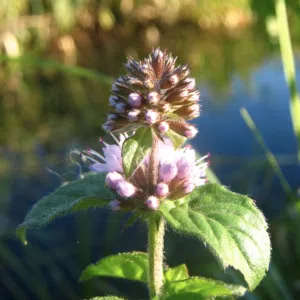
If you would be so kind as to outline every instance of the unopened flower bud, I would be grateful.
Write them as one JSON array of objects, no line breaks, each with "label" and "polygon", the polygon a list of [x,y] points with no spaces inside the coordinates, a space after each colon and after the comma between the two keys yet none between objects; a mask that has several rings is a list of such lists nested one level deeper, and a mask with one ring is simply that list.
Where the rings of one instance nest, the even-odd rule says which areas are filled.
[{"label": "unopened flower bud", "polygon": [[158,113],[156,111],[152,110],[147,110],[145,114],[145,119],[148,124],[152,124],[156,123],[156,122],[158,119]]},{"label": "unopened flower bud", "polygon": [[156,49],[153,54],[152,65],[154,71],[157,77],[160,78],[162,74],[164,65],[163,63],[164,57],[164,55],[160,49]]},{"label": "unopened flower bud", "polygon": [[194,90],[196,87],[196,83],[194,78],[187,78],[183,81],[189,84],[185,87],[189,90]]},{"label": "unopened flower bud", "polygon": [[128,118],[130,122],[134,122],[138,121],[139,118],[138,117],[139,113],[140,115],[140,110],[134,109],[136,110],[131,110],[128,114]]},{"label": "unopened flower bud", "polygon": [[118,102],[118,100],[119,100],[117,96],[111,96],[110,95],[109,102],[111,106],[115,106]]},{"label": "unopened flower bud", "polygon": [[116,199],[114,200],[113,200],[109,202],[109,206],[112,211],[119,211],[121,209],[120,205],[120,201]]},{"label": "unopened flower bud", "polygon": [[119,91],[119,87],[115,84],[113,84],[112,87],[112,91],[117,92]]},{"label": "unopened flower bud", "polygon": [[164,163],[160,166],[159,175],[160,178],[163,182],[168,183],[173,179],[174,179],[177,174],[178,170],[176,164],[170,163]]},{"label": "unopened flower bud", "polygon": [[169,78],[169,82],[173,85],[177,84],[179,80],[177,75],[175,74],[174,74]]},{"label": "unopened flower bud", "polygon": [[150,92],[147,96],[147,101],[150,105],[154,105],[158,103],[160,99],[160,97],[158,93],[154,91],[152,92]]},{"label": "unopened flower bud", "polygon": [[195,186],[193,183],[189,182],[188,182],[184,184],[183,189],[184,193],[186,194],[190,193],[194,190]]},{"label": "unopened flower bud", "polygon": [[139,108],[142,104],[142,98],[140,94],[136,93],[130,93],[128,97],[129,104],[134,108]]},{"label": "unopened flower bud", "polygon": [[126,107],[124,103],[120,102],[121,103],[117,103],[115,106],[117,112],[121,113],[125,113],[126,109],[125,107]]},{"label": "unopened flower bud", "polygon": [[165,121],[163,121],[159,123],[157,129],[158,127],[159,132],[163,134],[167,132],[169,129],[169,124]]},{"label": "unopened flower bud", "polygon": [[129,197],[133,196],[135,194],[136,190],[135,186],[129,182],[125,180],[121,180],[116,183],[116,185],[117,193],[122,197],[128,198]]},{"label": "unopened flower bud", "polygon": [[162,111],[166,113],[170,111],[171,107],[172,106],[168,103],[167,102],[163,103],[160,107],[162,110]]},{"label": "unopened flower bud", "polygon": [[186,90],[181,91],[180,96],[181,97],[183,98],[188,97],[189,93],[188,90],[184,89]]},{"label": "unopened flower bud", "polygon": [[187,110],[188,114],[186,114],[186,118],[191,119],[198,117],[200,114],[200,106],[197,104],[193,104],[189,106],[188,105]]},{"label": "unopened flower bud", "polygon": [[146,204],[148,208],[152,210],[156,210],[157,209],[159,205],[159,201],[157,197],[153,196],[151,196],[146,200]]},{"label": "unopened flower bud", "polygon": [[113,124],[108,121],[106,123],[102,125],[102,128],[106,131],[112,131],[115,127]]},{"label": "unopened flower bud", "polygon": [[191,125],[189,125],[184,132],[184,134],[187,138],[191,139],[195,137],[198,132],[197,128]]},{"label": "unopened flower bud", "polygon": [[168,78],[164,80],[161,84],[161,88],[166,89],[168,89],[175,86],[179,81],[178,75],[176,74],[174,74],[172,75]]},{"label": "unopened flower bud", "polygon": [[113,120],[117,119],[118,115],[117,117],[117,114],[113,113],[109,113],[107,117],[108,120]]},{"label": "unopened flower bud", "polygon": [[189,100],[189,101],[194,102],[199,102],[200,100],[200,96],[198,91],[193,92],[191,95],[190,93]]},{"label": "unopened flower bud", "polygon": [[162,51],[158,48],[154,51],[153,57],[154,56],[155,59],[160,59],[164,56],[163,55]]},{"label": "unopened flower bud", "polygon": [[189,106],[188,105],[187,110],[190,112],[200,112],[200,106],[197,104],[193,104]]},{"label": "unopened flower bud", "polygon": [[156,187],[156,194],[157,196],[163,198],[161,197],[165,197],[167,196],[169,192],[169,188],[167,184],[162,182],[160,183],[158,183]]},{"label": "unopened flower bud", "polygon": [[124,180],[124,178],[120,173],[116,172],[109,172],[106,177],[106,183],[110,188],[115,189],[117,188],[117,184],[120,180]]}]

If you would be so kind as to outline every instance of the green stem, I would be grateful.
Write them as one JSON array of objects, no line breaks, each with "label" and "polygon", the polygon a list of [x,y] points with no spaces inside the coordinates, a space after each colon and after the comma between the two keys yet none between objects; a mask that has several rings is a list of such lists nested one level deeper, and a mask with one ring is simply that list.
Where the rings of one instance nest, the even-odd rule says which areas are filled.
[{"label": "green stem", "polygon": [[163,258],[164,260],[163,254],[164,242],[165,222],[163,218],[157,215],[153,215],[155,216],[150,217],[148,221],[148,244],[149,276],[149,280],[148,278],[150,297],[151,299],[160,294],[163,283]]},{"label": "green stem", "polygon": [[300,162],[300,101],[297,89],[296,82],[296,73],[294,60],[288,22],[285,0],[275,0],[275,7],[279,40],[280,45],[281,53],[285,76],[286,81],[288,85],[290,94],[290,109],[294,132],[297,139],[298,147],[298,159]]}]

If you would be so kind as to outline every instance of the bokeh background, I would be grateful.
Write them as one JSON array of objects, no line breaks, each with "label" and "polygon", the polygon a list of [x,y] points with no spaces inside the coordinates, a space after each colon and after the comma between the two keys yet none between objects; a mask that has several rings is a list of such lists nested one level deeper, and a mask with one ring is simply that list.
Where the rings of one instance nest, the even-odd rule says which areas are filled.
[{"label": "bokeh background", "polygon": [[[109,109],[108,102],[112,81],[125,72],[124,64],[128,55],[141,59],[157,46],[178,56],[178,63],[189,63],[201,93],[202,113],[196,121],[200,134],[190,143],[201,153],[211,152],[211,168],[220,181],[234,191],[252,196],[269,221],[273,247],[272,261],[268,275],[254,293],[249,293],[243,298],[252,300],[267,299],[300,299],[300,220],[295,203],[300,183],[300,170],[297,158],[297,146],[289,109],[289,92],[284,77],[278,40],[278,30],[274,14],[274,2],[269,0],[42,0],[0,0],[0,295],[0,299],[80,299],[99,295],[114,294],[133,299],[147,299],[147,291],[143,285],[104,278],[85,283],[78,283],[79,274],[88,263],[118,251],[146,250],[146,233],[144,224],[138,223],[126,230],[123,225],[130,215],[114,214],[104,209],[62,218],[46,228],[28,233],[30,244],[25,247],[15,238],[15,229],[35,202],[64,182],[78,177],[81,170],[71,154],[72,149],[92,147],[99,150],[98,137],[104,135],[101,126]],[[166,239],[166,259],[171,266],[186,262],[191,273],[239,283],[244,281],[235,270],[223,271],[204,246],[194,240],[168,232]],[[298,54],[300,43],[300,3],[296,0],[287,0],[288,17],[296,62],[296,69],[300,75],[300,58]],[[245,107],[253,119],[266,144],[274,155],[290,188],[283,188],[282,181],[275,173],[266,150],[259,143],[241,115],[240,108]]]}]

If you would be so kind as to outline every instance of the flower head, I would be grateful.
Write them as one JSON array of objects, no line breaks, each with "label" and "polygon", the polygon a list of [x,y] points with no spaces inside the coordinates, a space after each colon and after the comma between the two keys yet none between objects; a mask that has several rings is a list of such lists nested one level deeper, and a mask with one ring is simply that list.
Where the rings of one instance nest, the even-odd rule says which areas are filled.
[{"label": "flower head", "polygon": [[114,111],[114,117],[112,120],[110,112],[107,122],[102,127],[107,131],[125,131],[129,129],[133,130],[141,126],[152,126],[161,137],[165,134],[169,128],[186,137],[191,139],[195,135],[193,130],[187,129],[189,125],[186,121],[198,117],[200,113],[199,100],[199,93],[196,87],[195,79],[190,77],[190,72],[187,65],[179,66],[175,66],[176,58],[171,57],[173,55],[162,52],[159,48],[152,51],[148,58],[141,61],[136,61],[130,57],[126,65],[128,74],[117,79],[112,86],[112,95],[108,100]]},{"label": "flower head", "polygon": [[106,186],[114,192],[117,198],[110,203],[111,209],[115,211],[124,209],[128,209],[132,210],[137,209],[156,210],[165,198],[176,200],[192,192],[195,187],[202,185],[206,183],[206,171],[208,164],[205,160],[207,155],[197,160],[195,152],[192,148],[188,146],[178,149],[174,149],[172,142],[169,140],[159,141],[158,159],[159,161],[157,173],[158,173],[158,181],[153,191],[149,189],[149,155],[146,156],[141,164],[133,174],[127,179],[124,173],[122,166],[121,148],[124,140],[127,136],[121,135],[119,140],[115,139],[118,143],[114,145],[110,145],[100,140],[103,146],[101,154],[91,149],[82,152],[82,156],[91,163],[90,169],[96,172],[102,172],[107,173],[106,178]]}]

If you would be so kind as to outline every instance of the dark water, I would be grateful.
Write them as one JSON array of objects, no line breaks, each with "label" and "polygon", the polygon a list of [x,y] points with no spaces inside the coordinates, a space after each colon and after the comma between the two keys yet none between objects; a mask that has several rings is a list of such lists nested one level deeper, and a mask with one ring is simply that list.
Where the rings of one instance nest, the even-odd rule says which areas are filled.
[{"label": "dark water", "polygon": [[[145,250],[146,240],[145,229],[142,224],[119,233],[121,226],[128,216],[116,215],[104,210],[95,211],[59,220],[47,228],[29,234],[30,245],[24,248],[14,237],[15,227],[22,221],[28,210],[36,201],[59,185],[63,179],[75,178],[78,171],[76,165],[70,163],[68,155],[72,148],[97,147],[98,136],[102,135],[101,124],[105,116],[110,86],[92,81],[61,75],[38,72],[25,78],[20,87],[24,89],[24,95],[17,96],[24,102],[34,98],[36,106],[28,107],[33,104],[29,101],[23,113],[21,103],[17,114],[16,108],[2,112],[4,118],[1,150],[0,211],[0,291],[6,299],[77,299],[102,293],[118,293],[123,290],[132,298],[145,297],[146,293],[143,286],[129,286],[117,281],[99,280],[86,285],[76,283],[81,270],[89,263],[103,256],[121,251]],[[166,34],[163,44],[179,56],[182,63],[186,58],[191,65],[202,93],[202,115],[195,122],[199,128],[199,135],[190,143],[201,153],[210,152],[213,170],[222,182],[233,190],[253,197],[271,221],[279,218],[286,203],[286,197],[280,184],[266,160],[265,155],[241,116],[240,107],[246,107],[270,149],[276,156],[288,181],[295,190],[299,187],[299,168],[296,157],[296,143],[290,118],[288,94],[279,55],[259,36],[254,48],[255,32],[250,31],[242,37],[232,39],[228,37],[203,37],[202,43],[188,36],[183,44],[175,41],[174,32]],[[168,237],[166,243],[170,265],[185,262],[193,264],[195,273],[199,264],[201,272],[213,277],[217,268],[213,263],[202,265],[191,252],[201,248],[194,241],[180,242]],[[134,51],[122,46],[119,50],[101,53],[103,59],[98,63],[99,70],[114,77],[125,72],[120,67],[127,52],[146,54],[146,49]],[[3,88],[2,91],[3,101],[9,99]],[[45,167],[57,172],[61,177],[47,171]],[[195,48],[187,51],[193,39]],[[175,248],[183,251],[180,257]],[[300,60],[296,67],[300,72]],[[206,252],[205,257],[211,258]],[[182,38],[182,32],[177,35]]]}]

